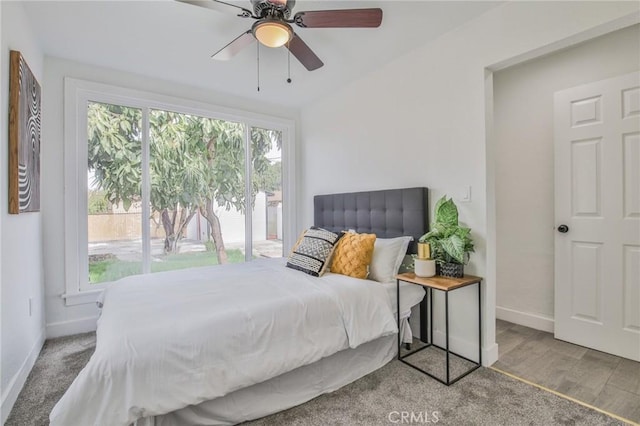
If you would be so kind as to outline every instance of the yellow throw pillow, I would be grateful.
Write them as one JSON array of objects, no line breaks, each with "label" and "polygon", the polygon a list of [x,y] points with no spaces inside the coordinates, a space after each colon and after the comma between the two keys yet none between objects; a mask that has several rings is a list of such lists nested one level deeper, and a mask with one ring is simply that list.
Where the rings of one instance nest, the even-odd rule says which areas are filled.
[{"label": "yellow throw pillow", "polygon": [[338,243],[333,255],[331,266],[331,272],[345,275],[357,278],[365,279],[368,274],[368,268],[371,262],[376,238],[376,234],[367,234],[345,233]]}]

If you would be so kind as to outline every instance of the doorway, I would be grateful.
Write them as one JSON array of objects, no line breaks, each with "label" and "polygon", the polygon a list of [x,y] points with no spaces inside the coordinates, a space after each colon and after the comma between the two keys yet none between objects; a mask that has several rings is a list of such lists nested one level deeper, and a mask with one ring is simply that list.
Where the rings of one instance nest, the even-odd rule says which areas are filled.
[{"label": "doorway", "polygon": [[556,92],[554,97],[555,183],[555,222],[560,222],[555,237],[555,334],[557,338],[631,359],[640,362],[640,219],[640,71]]},{"label": "doorway", "polygon": [[554,240],[556,232],[554,213],[553,93],[560,90],[636,71],[640,62],[640,25],[634,25],[545,56],[498,71],[493,73],[495,178],[496,218],[497,318],[543,331],[552,332],[554,328]]}]

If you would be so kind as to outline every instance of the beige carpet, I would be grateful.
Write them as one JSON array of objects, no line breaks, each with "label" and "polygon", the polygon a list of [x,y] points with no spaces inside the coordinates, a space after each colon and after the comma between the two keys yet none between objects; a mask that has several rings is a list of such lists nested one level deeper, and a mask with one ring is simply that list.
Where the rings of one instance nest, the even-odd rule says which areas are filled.
[{"label": "beige carpet", "polygon": [[[611,425],[625,424],[605,415],[489,369],[481,368],[450,387],[445,386],[409,367],[395,360],[381,369],[335,392],[321,396],[305,404],[246,424],[254,426],[299,425],[311,426],[340,425],[380,425],[409,424],[413,414],[413,424],[478,425]],[[92,333],[47,341],[6,424],[10,426],[40,426],[48,424],[48,414],[89,358],[94,349],[95,335]]]}]

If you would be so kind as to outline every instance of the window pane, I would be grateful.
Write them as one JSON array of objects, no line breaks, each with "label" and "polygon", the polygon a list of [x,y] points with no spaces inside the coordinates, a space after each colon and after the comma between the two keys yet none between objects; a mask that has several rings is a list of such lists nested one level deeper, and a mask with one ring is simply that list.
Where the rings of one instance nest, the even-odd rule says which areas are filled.
[{"label": "window pane", "polygon": [[253,192],[255,196],[253,205],[252,228],[253,256],[264,257],[283,257],[282,235],[283,231],[282,214],[283,210],[282,171],[282,132],[274,130],[252,127],[251,132]]},{"label": "window pane", "polygon": [[111,281],[130,275],[142,273],[141,212],[141,109],[94,102],[88,104],[88,172],[88,271],[90,284]]},{"label": "window pane", "polygon": [[150,199],[152,215],[149,222],[151,239],[151,272],[243,261],[245,232],[244,211],[244,129],[241,124],[168,111],[150,110],[150,170],[151,190]]}]

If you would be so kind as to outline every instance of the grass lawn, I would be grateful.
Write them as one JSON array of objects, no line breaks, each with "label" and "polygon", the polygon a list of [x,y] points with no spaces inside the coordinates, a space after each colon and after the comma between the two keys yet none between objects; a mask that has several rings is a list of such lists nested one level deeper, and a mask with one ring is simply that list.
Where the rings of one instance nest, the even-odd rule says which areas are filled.
[{"label": "grass lawn", "polygon": [[[104,282],[113,281],[127,276],[141,273],[142,269],[141,262],[125,261],[114,259],[109,259],[89,263],[89,277],[92,284]],[[161,261],[152,261],[151,266],[151,272],[158,272],[195,267],[216,265],[218,264],[215,252],[210,251],[202,252],[178,254],[174,254],[163,256]],[[236,249],[227,251],[229,263],[240,263],[244,261],[244,256],[240,250]]]}]

